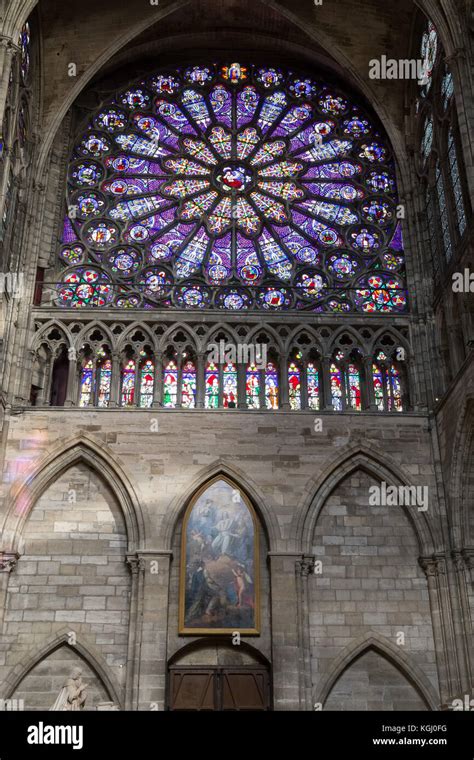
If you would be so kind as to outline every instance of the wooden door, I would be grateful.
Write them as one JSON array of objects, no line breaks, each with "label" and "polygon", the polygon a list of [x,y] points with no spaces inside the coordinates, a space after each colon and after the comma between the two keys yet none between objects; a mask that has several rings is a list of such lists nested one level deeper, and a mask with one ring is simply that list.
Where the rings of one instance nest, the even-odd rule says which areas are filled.
[{"label": "wooden door", "polygon": [[200,711],[204,710],[216,711],[217,707],[215,675],[214,669],[207,669],[184,668],[170,670],[170,709],[175,710],[187,710]]},{"label": "wooden door", "polygon": [[169,696],[168,705],[170,710],[185,710],[200,711],[204,710],[223,711],[263,711],[271,709],[270,694],[270,680],[268,670],[263,667],[205,668],[171,666],[169,674]]}]

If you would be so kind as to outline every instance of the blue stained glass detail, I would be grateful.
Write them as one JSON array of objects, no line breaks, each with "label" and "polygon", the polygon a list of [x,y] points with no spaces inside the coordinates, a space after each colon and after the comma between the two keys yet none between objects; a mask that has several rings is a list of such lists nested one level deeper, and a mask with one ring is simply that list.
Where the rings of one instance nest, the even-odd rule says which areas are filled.
[{"label": "blue stained glass detail", "polygon": [[315,144],[311,149],[300,154],[297,155],[299,159],[314,162],[332,158],[338,156],[343,156],[351,149],[352,143],[347,140],[340,140],[336,139],[324,144],[320,145]]},{"label": "blue stained glass detail", "polygon": [[361,189],[356,187],[352,184],[328,183],[309,183],[304,185],[312,194],[323,197],[348,202],[353,201],[364,196],[364,191]]},{"label": "blue stained glass detail", "polygon": [[210,103],[216,119],[228,128],[232,128],[232,95],[223,85],[217,85],[212,89],[210,96]]},{"label": "blue stained glass detail", "polygon": [[259,101],[259,97],[256,90],[253,86],[246,86],[237,96],[237,126],[239,129],[246,124],[248,124],[254,117]]},{"label": "blue stained glass detail", "polygon": [[177,276],[181,278],[188,276],[198,270],[203,260],[209,244],[209,237],[202,228],[196,235],[185,247],[176,260],[175,268]]},{"label": "blue stained glass detail", "polygon": [[287,99],[284,93],[280,91],[277,91],[264,99],[262,107],[257,122],[263,133],[265,133],[281,114],[287,103]]},{"label": "blue stained glass detail", "polygon": [[157,157],[170,154],[170,152],[167,148],[152,141],[140,137],[134,134],[122,134],[115,137],[117,143],[122,150],[128,150],[143,156]]},{"label": "blue stained glass detail", "polygon": [[347,208],[336,204],[313,200],[314,201],[304,201],[301,205],[313,214],[329,221],[342,225],[346,225],[353,224],[358,221],[358,216]]},{"label": "blue stained glass detail", "polygon": [[205,130],[211,122],[210,116],[202,93],[197,92],[192,89],[184,89],[181,100],[183,105],[191,116],[196,122],[201,130]]},{"label": "blue stained glass detail", "polygon": [[340,179],[345,179],[356,176],[362,172],[362,165],[349,161],[342,161],[340,162],[331,162],[321,166],[311,167],[306,174],[303,175],[302,179],[331,179],[335,180]]},{"label": "blue stained glass detail", "polygon": [[169,126],[180,132],[188,134],[198,134],[181,108],[175,104],[163,99],[158,98],[155,102],[156,110],[157,115]]},{"label": "blue stained glass detail", "polygon": [[274,130],[272,134],[276,136],[284,136],[290,134],[307,122],[311,116],[312,110],[308,104],[302,104],[297,106],[292,107],[289,111],[283,118]]}]

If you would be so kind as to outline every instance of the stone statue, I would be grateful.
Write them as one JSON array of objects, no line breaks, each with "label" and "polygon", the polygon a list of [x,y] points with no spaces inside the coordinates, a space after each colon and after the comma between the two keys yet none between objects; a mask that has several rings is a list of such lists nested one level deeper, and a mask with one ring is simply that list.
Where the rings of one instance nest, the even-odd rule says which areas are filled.
[{"label": "stone statue", "polygon": [[49,709],[52,711],[78,711],[83,709],[87,698],[87,684],[82,682],[82,672],[80,668],[75,667],[60,692],[52,708]]}]

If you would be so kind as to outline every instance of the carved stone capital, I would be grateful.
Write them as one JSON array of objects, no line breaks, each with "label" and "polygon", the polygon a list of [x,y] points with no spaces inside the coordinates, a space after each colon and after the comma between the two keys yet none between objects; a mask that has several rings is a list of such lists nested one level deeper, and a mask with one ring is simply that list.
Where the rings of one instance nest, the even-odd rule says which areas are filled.
[{"label": "carved stone capital", "polygon": [[307,577],[314,572],[315,562],[315,557],[311,555],[304,555],[301,559],[296,562],[296,569],[298,574],[302,577]]},{"label": "carved stone capital", "polygon": [[10,573],[15,567],[20,555],[15,552],[0,552],[0,572]]},{"label": "carved stone capital", "polygon": [[33,185],[33,189],[38,193],[43,195],[46,191],[47,187],[45,183],[41,182],[34,181]]},{"label": "carved stone capital", "polygon": [[454,50],[452,54],[444,58],[445,63],[449,65],[453,62],[457,60],[462,58],[465,59],[466,57],[466,51],[464,47],[459,47]]},{"label": "carved stone capital", "polygon": [[7,53],[11,55],[19,51],[18,45],[14,43],[11,37],[3,35],[0,35],[0,47],[5,48]]},{"label": "carved stone capital", "polygon": [[128,567],[132,575],[133,576],[138,574],[140,570],[143,571],[144,569],[144,560],[136,555],[127,555],[125,560]]},{"label": "carved stone capital", "polygon": [[427,578],[427,579],[437,577],[439,571],[438,564],[438,559],[434,556],[430,557],[419,557],[419,563]]},{"label": "carved stone capital", "polygon": [[474,547],[470,547],[462,549],[461,554],[463,558],[467,568],[469,571],[474,572]]},{"label": "carved stone capital", "polygon": [[454,568],[457,572],[461,572],[464,570],[465,564],[463,556],[461,550],[454,550],[451,552],[451,556]]}]

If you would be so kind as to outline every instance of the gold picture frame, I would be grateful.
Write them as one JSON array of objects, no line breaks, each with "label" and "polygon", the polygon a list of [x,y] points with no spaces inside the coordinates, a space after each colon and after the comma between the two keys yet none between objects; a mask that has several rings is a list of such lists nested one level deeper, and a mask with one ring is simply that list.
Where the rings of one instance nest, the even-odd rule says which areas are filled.
[{"label": "gold picture frame", "polygon": [[[216,476],[197,491],[188,504],[182,524],[179,589],[179,635],[221,635],[237,633],[248,636],[260,636],[260,572],[259,545],[260,537],[259,522],[253,506],[245,493],[234,483],[224,476]],[[230,625],[189,625],[189,591],[187,581],[189,576],[188,557],[188,531],[191,516],[202,497],[219,483],[225,483],[235,493],[239,494],[240,500],[232,500],[231,504],[243,504],[251,518],[251,523],[253,530],[252,542],[253,552],[253,604],[250,608],[252,612],[252,625],[241,625],[237,623]],[[238,605],[234,607],[235,619],[241,612],[240,603],[248,574],[239,558],[223,552],[219,559],[225,558],[228,568],[235,578],[236,587],[240,589]],[[218,540],[223,548],[227,549],[233,544],[230,529],[233,523],[228,514],[231,507],[228,505],[214,506],[227,516],[227,531],[221,530],[221,534],[216,536],[212,543],[213,546]],[[209,566],[217,563],[217,559],[208,558],[206,568],[206,560],[200,560],[201,567],[195,569],[195,576],[201,573],[203,579],[207,571],[209,578]],[[232,508],[235,513],[234,519],[239,519],[243,523],[242,512]],[[222,589],[218,598],[221,605],[223,594]],[[200,541],[203,537],[201,533],[197,533]]]}]

